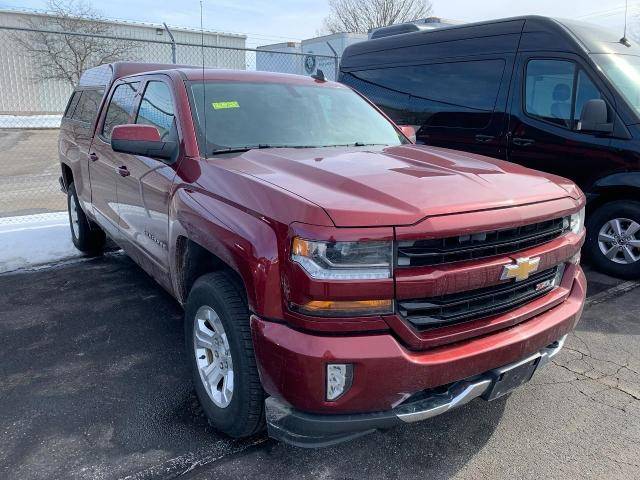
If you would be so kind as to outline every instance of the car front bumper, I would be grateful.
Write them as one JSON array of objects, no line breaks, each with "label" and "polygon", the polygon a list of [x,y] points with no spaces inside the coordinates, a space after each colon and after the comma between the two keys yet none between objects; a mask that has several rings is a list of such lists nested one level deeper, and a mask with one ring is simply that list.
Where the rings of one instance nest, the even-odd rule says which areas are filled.
[{"label": "car front bumper", "polygon": [[443,391],[427,395],[417,400],[406,402],[391,410],[380,412],[357,414],[311,414],[298,411],[274,397],[268,397],[265,402],[268,431],[271,437],[280,441],[300,447],[312,448],[328,446],[350,440],[367,434],[379,429],[389,428],[407,423],[412,423],[428,419],[465,404],[479,397],[490,401],[497,379],[506,372],[534,362],[536,370],[550,361],[562,348],[568,335],[564,335],[559,340],[530,356],[519,361],[468,379],[456,382]]},{"label": "car front bumper", "polygon": [[[568,294],[561,303],[512,327],[485,335],[426,350],[409,350],[388,332],[343,336],[317,335],[291,328],[287,325],[252,316],[251,323],[256,357],[263,387],[270,396],[266,401],[267,418],[270,435],[286,442],[303,446],[322,446],[347,440],[375,430],[429,418],[479,397],[490,399],[496,373],[501,368],[508,368],[536,356],[539,364],[545,364],[561,347],[564,339],[580,319],[586,294],[586,280],[579,266],[572,266],[565,277]],[[326,401],[326,367],[328,363],[348,363],[353,365],[353,378],[350,389],[336,401]]]}]

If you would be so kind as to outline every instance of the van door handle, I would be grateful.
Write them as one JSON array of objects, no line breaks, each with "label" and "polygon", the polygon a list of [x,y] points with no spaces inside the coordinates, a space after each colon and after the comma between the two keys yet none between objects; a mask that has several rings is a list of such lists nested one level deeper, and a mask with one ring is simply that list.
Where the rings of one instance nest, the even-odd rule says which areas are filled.
[{"label": "van door handle", "polygon": [[512,140],[513,144],[520,146],[529,146],[535,143],[535,140],[531,139],[518,137],[514,137]]},{"label": "van door handle", "polygon": [[118,168],[118,172],[120,176],[125,177],[129,176],[131,174],[126,166],[121,166],[119,167]]},{"label": "van door handle", "polygon": [[88,156],[90,160],[94,162],[98,160],[99,158],[99,156],[94,152],[90,152]]},{"label": "van door handle", "polygon": [[483,143],[487,143],[492,141],[495,140],[495,136],[479,134],[475,136],[475,140],[478,142]]}]

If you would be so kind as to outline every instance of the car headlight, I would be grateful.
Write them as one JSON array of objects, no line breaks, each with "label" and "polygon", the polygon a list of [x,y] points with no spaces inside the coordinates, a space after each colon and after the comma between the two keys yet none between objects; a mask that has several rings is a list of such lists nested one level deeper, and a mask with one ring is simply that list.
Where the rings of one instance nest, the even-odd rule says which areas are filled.
[{"label": "car headlight", "polygon": [[571,232],[577,234],[581,233],[584,227],[585,215],[585,206],[579,212],[575,213],[570,216],[569,224],[569,228]]},{"label": "car headlight", "polygon": [[391,241],[360,241],[338,242],[313,241],[295,237],[292,242],[291,259],[302,267],[312,278],[330,280],[351,280],[382,279],[391,278],[392,245]]}]

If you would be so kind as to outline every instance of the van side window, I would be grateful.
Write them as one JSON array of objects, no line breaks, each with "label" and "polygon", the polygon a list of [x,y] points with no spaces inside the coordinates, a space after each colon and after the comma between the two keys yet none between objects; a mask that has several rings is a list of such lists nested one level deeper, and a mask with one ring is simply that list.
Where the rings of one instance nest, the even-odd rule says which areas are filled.
[{"label": "van side window", "polygon": [[82,90],[80,98],[71,118],[80,122],[91,124],[95,121],[102,98],[104,90],[102,89],[90,89],[86,90]]},{"label": "van side window", "polygon": [[[505,62],[501,58],[491,60],[456,62],[396,67],[353,72],[355,77],[375,87],[387,89],[397,96],[408,95],[409,105],[407,109],[410,113],[407,123],[423,126],[439,126],[469,128],[483,128],[489,121],[494,109],[502,78]],[[387,111],[386,105],[374,97],[373,101],[378,104],[395,119],[394,112]],[[367,89],[355,85],[365,96],[369,96]],[[393,99],[393,95],[389,93],[388,98]]]},{"label": "van side window", "polygon": [[582,110],[586,102],[592,99],[604,99],[603,95],[584,70],[578,68],[574,62],[562,60],[532,60],[527,63],[525,91],[526,97],[525,106],[526,112],[530,115],[566,128],[575,129],[581,116]]},{"label": "van side window", "polygon": [[135,123],[140,124],[152,125],[156,127],[163,138],[171,131],[174,125],[175,117],[173,101],[168,85],[162,82],[156,81],[150,81],[147,85],[143,96],[140,105]]},{"label": "van side window", "polygon": [[64,113],[64,118],[71,118],[81,96],[82,91],[74,91],[68,102],[67,106]]},{"label": "van side window", "polygon": [[586,102],[593,99],[604,99],[600,91],[583,70],[580,70],[577,77],[576,96],[576,100],[574,114],[574,127],[576,126],[578,121],[580,120],[583,108]]},{"label": "van side window", "polygon": [[133,111],[136,93],[140,82],[133,83],[125,83],[117,86],[111,98],[106,114],[102,130],[102,134],[108,139],[110,139],[112,129],[116,126],[129,123],[129,119]]},{"label": "van side window", "polygon": [[532,60],[527,63],[525,91],[526,95],[525,106],[526,112],[533,116],[564,127],[571,128],[572,120],[572,106],[575,65],[572,61],[554,60]]},{"label": "van side window", "polygon": [[410,95],[394,90],[391,76],[385,80],[384,72],[389,69],[382,69],[380,70],[362,71],[343,74],[341,82],[351,87],[362,94],[386,113],[392,120],[398,124],[409,124],[413,122],[408,117],[410,101]]}]

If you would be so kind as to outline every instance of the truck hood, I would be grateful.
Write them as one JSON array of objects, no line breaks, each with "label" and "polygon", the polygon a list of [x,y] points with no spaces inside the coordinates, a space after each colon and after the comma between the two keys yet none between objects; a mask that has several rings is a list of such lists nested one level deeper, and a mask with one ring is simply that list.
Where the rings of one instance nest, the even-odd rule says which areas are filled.
[{"label": "truck hood", "polygon": [[433,147],[412,145],[394,147],[291,149],[274,149],[252,150],[238,155],[210,158],[217,166],[249,175],[298,195],[324,209],[337,227],[404,225],[413,224],[428,216],[501,208],[556,199],[570,196],[577,200],[581,193],[570,181],[506,162],[477,155]]}]

